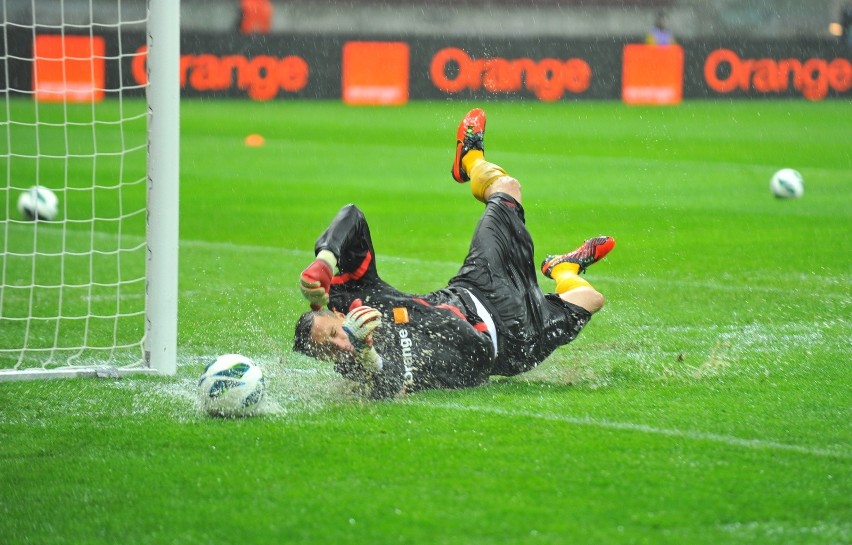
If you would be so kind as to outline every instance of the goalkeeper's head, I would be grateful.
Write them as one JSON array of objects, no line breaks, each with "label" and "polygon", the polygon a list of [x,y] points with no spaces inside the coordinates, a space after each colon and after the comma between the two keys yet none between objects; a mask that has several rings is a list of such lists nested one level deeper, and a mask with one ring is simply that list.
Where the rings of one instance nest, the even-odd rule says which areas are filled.
[{"label": "goalkeeper's head", "polygon": [[343,331],[343,324],[345,317],[342,313],[324,309],[304,313],[296,323],[293,350],[321,360],[329,360],[339,364],[347,364],[354,360],[355,354],[355,349],[347,334]]}]

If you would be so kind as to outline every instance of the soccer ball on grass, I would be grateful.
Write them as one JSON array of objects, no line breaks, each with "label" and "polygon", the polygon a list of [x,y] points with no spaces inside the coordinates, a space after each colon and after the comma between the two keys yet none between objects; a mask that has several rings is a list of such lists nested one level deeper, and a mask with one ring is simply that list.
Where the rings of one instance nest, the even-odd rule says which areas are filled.
[{"label": "soccer ball on grass", "polygon": [[21,194],[17,203],[17,207],[22,216],[28,220],[37,220],[48,221],[52,220],[56,217],[58,210],[58,199],[55,193],[46,187],[37,185],[30,188]]},{"label": "soccer ball on grass", "polygon": [[200,403],[205,411],[212,416],[234,417],[251,415],[256,411],[263,397],[265,389],[262,371],[250,358],[237,354],[226,354],[219,357],[206,367],[198,383],[198,391]]},{"label": "soccer ball on grass", "polygon": [[804,192],[804,183],[803,176],[797,171],[791,168],[785,168],[776,172],[772,177],[770,181],[770,189],[775,197],[787,199],[792,198],[801,198]]}]

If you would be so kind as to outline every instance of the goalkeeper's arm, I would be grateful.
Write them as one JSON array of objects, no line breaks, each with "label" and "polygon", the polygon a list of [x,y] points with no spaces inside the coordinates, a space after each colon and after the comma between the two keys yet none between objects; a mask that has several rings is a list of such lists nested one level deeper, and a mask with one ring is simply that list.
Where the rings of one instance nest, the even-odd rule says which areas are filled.
[{"label": "goalkeeper's arm", "polygon": [[317,255],[315,260],[300,274],[300,289],[303,295],[309,302],[312,310],[318,310],[324,307],[328,304],[330,287],[333,275],[333,271],[337,264],[337,259],[332,252],[325,250],[321,250]]},{"label": "goalkeeper's arm", "polygon": [[386,369],[384,360],[377,352],[373,344],[372,334],[381,324],[382,315],[378,310],[368,306],[360,305],[360,299],[344,319],[343,327],[354,347],[356,360],[361,369],[358,380],[370,390],[366,394],[375,399],[391,397],[399,393],[402,387],[402,375],[390,369]]},{"label": "goalkeeper's arm", "polygon": [[355,350],[356,359],[368,373],[375,373],[382,370],[383,363],[373,346],[372,332],[381,325],[382,316],[380,311],[371,307],[360,304],[360,300],[356,300],[350,312],[345,316],[342,328],[347,335]]}]

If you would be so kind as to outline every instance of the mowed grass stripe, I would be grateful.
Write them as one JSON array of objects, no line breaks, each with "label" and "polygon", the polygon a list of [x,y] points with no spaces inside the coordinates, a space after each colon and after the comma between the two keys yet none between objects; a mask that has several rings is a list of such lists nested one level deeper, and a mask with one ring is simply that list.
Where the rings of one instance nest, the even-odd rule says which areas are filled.
[{"label": "mowed grass stripe", "polygon": [[624,431],[681,438],[696,441],[705,441],[721,443],[730,446],[763,450],[776,450],[823,457],[842,459],[852,459],[852,451],[841,451],[790,444],[758,438],[744,438],[728,435],[700,431],[658,427],[646,424],[614,421],[589,417],[536,412],[481,405],[466,405],[458,403],[445,403],[415,399],[409,403],[453,411],[476,412],[516,418],[553,421],[576,425],[596,427]]},{"label": "mowed grass stripe", "polygon": [[[789,289],[772,284],[776,276],[772,271],[759,271],[751,274],[739,284],[728,280],[709,281],[704,277],[692,279],[639,275],[630,278],[631,283],[642,285],[655,285],[676,286],[693,289],[707,289],[725,291],[738,291],[776,293],[780,294],[789,293]],[[314,256],[313,249],[303,249],[243,244],[202,240],[181,240],[181,248],[186,249],[202,249],[212,251],[216,253],[226,251],[238,254],[261,254],[265,256],[287,256],[311,260]],[[821,284],[820,289],[841,289],[835,292],[820,292],[821,296],[848,301],[849,295],[842,290],[852,285],[852,275],[833,275],[804,273],[793,276],[785,275],[785,282],[808,284]],[[381,267],[385,263],[395,265],[414,265],[432,267],[441,270],[450,267],[460,267],[462,261],[452,261],[411,256],[385,254],[377,252],[377,266]],[[601,273],[596,268],[594,278],[595,282],[614,282],[621,279],[621,275]],[[550,282],[542,277],[542,283]],[[440,282],[441,278],[436,278],[436,282]]]}]

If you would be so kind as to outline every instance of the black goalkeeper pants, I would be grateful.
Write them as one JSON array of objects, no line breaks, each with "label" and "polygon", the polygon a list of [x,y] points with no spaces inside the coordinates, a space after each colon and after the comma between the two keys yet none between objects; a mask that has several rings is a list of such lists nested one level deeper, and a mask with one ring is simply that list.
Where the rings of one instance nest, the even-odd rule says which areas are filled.
[{"label": "black goalkeeper pants", "polygon": [[498,338],[498,356],[493,374],[514,375],[531,369],[552,353],[555,349],[572,341],[591,318],[591,313],[577,306],[563,301],[555,294],[544,294],[538,286],[537,268],[534,264],[534,244],[526,227],[523,206],[508,194],[496,193],[487,201],[485,211],[476,228],[467,257],[457,275],[448,284],[469,289],[484,305],[491,314],[496,326]]}]

